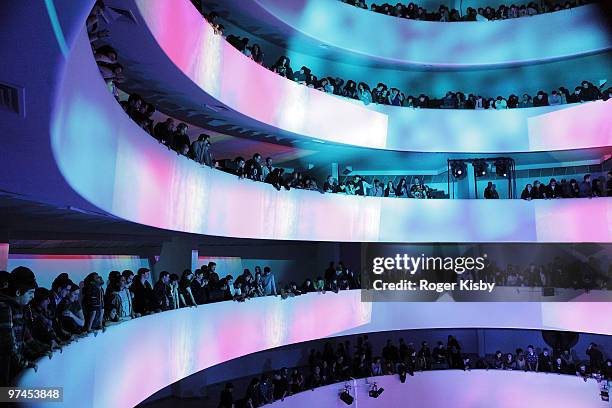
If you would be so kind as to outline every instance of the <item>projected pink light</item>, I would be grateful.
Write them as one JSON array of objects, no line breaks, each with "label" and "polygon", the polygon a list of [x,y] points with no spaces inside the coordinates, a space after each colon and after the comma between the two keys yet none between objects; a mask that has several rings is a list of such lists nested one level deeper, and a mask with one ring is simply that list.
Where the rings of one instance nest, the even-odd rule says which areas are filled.
[{"label": "projected pink light", "polygon": [[159,45],[178,68],[206,92],[231,108],[259,121],[287,131],[324,140],[370,147],[382,148],[386,147],[387,119],[385,115],[370,111],[361,106],[349,104],[340,99],[300,85],[290,80],[284,79],[250,60],[226,42],[222,37],[215,35],[212,28],[189,1],[158,1],[136,0],[137,7]]},{"label": "projected pink light", "polygon": [[541,114],[528,119],[529,135],[529,150],[535,151],[573,149],[606,146],[612,146],[612,100],[599,101],[572,106],[565,109]]},{"label": "projected pink light", "polygon": [[[240,356],[279,346],[316,339],[347,334],[408,329],[458,327],[471,328],[520,328],[577,331],[589,328],[595,333],[612,335],[611,327],[592,316],[607,316],[612,312],[610,303],[574,303],[571,308],[563,303],[488,303],[485,314],[480,303],[362,303],[360,291],[343,291],[337,294],[309,294],[285,300],[273,297],[251,299],[248,304],[224,302],[151,315],[108,328],[106,332],[95,337],[91,336],[70,345],[60,354],[56,353],[51,360],[43,359],[38,362],[38,372],[27,370],[17,383],[20,387],[63,386],[66,406],[110,407],[119,406],[134,406],[160,389],[200,370]],[[541,374],[542,378],[559,378]]]},{"label": "projected pink light", "polygon": [[[599,395],[599,386],[593,379],[585,383],[574,376],[566,375],[551,375],[513,371],[489,370],[477,370],[467,373],[460,370],[445,370],[441,371],[418,372],[402,384],[396,376],[382,376],[366,379],[360,379],[350,383],[353,387],[351,394],[357,399],[354,405],[363,408],[396,407],[411,406],[406,404],[407,400],[418,401],[418,408],[491,408],[518,408],[542,406],[564,408],[607,408],[609,404],[602,401]],[[339,390],[343,389],[344,383],[325,386],[311,391],[303,392],[272,404],[271,408],[343,407],[338,397]],[[374,380],[379,388],[384,388],[384,392],[376,399],[370,398],[368,394],[371,384]]]},{"label": "projected pink light", "polygon": [[[51,140],[56,161],[63,175],[71,186],[86,199],[103,210],[128,220],[161,228],[209,235],[272,239],[371,242],[607,242],[612,239],[612,197],[591,200],[576,199],[526,202],[519,200],[408,200],[319,194],[310,191],[296,190],[278,192],[269,185],[236,178],[230,174],[202,167],[187,159],[165,149],[127,117],[101,81],[86,36],[82,35],[73,47],[60,91],[61,99],[53,118]],[[560,228],[556,215],[563,214],[570,221],[569,228]],[[581,217],[588,208],[588,214],[601,214],[585,222]]]}]

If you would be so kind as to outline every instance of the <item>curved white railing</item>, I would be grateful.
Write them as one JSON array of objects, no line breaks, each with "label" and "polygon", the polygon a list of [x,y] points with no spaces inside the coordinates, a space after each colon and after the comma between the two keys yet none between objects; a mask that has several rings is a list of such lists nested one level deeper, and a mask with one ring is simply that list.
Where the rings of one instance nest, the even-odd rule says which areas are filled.
[{"label": "curved white railing", "polygon": [[[599,386],[594,379],[586,383],[575,376],[537,373],[526,373],[522,371],[476,370],[469,372],[458,370],[416,372],[414,377],[408,377],[405,383],[401,383],[397,375],[374,377],[329,385],[297,394],[271,404],[270,408],[286,408],[337,407],[345,406],[339,399],[339,393],[343,391],[345,384],[351,385],[351,394],[356,400],[355,405],[362,408],[397,407],[416,405],[420,408],[466,408],[486,408],[490,407],[511,408],[534,406],[604,408],[610,406],[600,398]],[[373,383],[385,391],[375,400],[368,395]]]},{"label": "curved white railing", "polygon": [[[612,303],[527,303],[488,303],[485,313],[481,303],[436,302],[432,303],[363,303],[359,290],[321,294],[313,293],[283,300],[277,297],[254,298],[245,303],[223,302],[166,312],[143,317],[111,327],[94,337],[90,336],[70,345],[61,353],[55,353],[51,360],[44,358],[38,362],[38,373],[28,369],[17,382],[20,387],[64,387],[64,407],[113,407],[134,406],[159,390],[183,378],[214,365],[251,353],[285,345],[338,335],[419,328],[518,328],[562,330],[612,335],[612,323],[607,319],[592,319],[593,315],[608,316],[612,313]],[[38,402],[30,405],[40,407],[46,405]]]},{"label": "curved white railing", "polygon": [[[86,36],[82,35],[75,45],[68,61],[51,126],[51,144],[59,169],[72,188],[95,206],[114,215],[134,222],[166,229],[218,236],[271,239],[370,242],[609,242],[612,238],[612,198],[523,201],[519,200],[409,200],[333,195],[300,190],[278,192],[270,185],[243,180],[229,174],[203,167],[164,148],[130,120],[107,90],[99,76]],[[563,219],[563,229],[558,223]]]},{"label": "curved white railing", "polygon": [[610,49],[612,45],[612,40],[603,11],[595,4],[531,17],[479,23],[469,22],[444,23],[412,20],[397,18],[352,7],[335,0],[253,0],[242,3],[242,7],[253,7],[248,4],[254,2],[281,22],[309,37],[329,46],[376,60],[397,64],[463,68],[488,67],[546,61],[594,53]]},{"label": "curved white railing", "polygon": [[[195,106],[202,106],[204,94],[214,97],[219,103],[241,114],[244,121],[255,121],[276,130],[291,132],[295,138],[314,138],[322,141],[340,143],[363,147],[403,151],[481,153],[534,152],[591,148],[612,145],[612,101],[582,104],[518,109],[477,111],[473,110],[415,109],[372,104],[365,106],[361,102],[336,97],[298,84],[282,77],[253,62],[216,34],[189,1],[133,0],[140,17],[149,31],[141,40],[155,42],[180,72],[194,83],[187,96]],[[154,70],[160,68],[155,64],[144,64],[139,67],[152,81],[165,83]],[[350,10],[354,9],[339,2],[329,1],[329,6]],[[450,24],[432,23],[437,26],[460,28],[462,23]],[[364,13],[387,20],[386,16]],[[513,50],[522,49],[512,44]],[[287,5],[294,2],[280,2]],[[452,38],[462,38],[460,34]],[[428,51],[432,49],[428,41]]]}]

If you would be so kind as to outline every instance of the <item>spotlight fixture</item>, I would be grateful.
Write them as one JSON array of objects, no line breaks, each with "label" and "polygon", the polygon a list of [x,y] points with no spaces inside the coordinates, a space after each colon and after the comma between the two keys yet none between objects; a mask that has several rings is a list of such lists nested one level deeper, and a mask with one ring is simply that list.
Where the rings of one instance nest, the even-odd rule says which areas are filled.
[{"label": "spotlight fixture", "polygon": [[378,388],[376,383],[373,383],[371,387],[369,392],[369,396],[372,398],[377,398],[384,392],[384,388]]},{"label": "spotlight fixture", "polygon": [[487,173],[487,168],[488,166],[486,161],[484,160],[474,160],[473,165],[476,177],[482,177],[486,175]]},{"label": "spotlight fixture", "polygon": [[346,384],[343,392],[341,392],[339,397],[341,401],[345,403],[347,405],[352,405],[354,400],[354,397],[350,395],[350,391],[351,389],[350,385]]},{"label": "spotlight fixture", "polygon": [[467,175],[467,166],[465,162],[460,160],[456,161],[452,161],[451,164],[451,171],[454,178],[458,180],[464,179]]},{"label": "spotlight fixture", "polygon": [[508,160],[506,159],[501,158],[496,160],[495,159],[494,165],[496,169],[496,172],[497,176],[506,177],[508,176]]}]

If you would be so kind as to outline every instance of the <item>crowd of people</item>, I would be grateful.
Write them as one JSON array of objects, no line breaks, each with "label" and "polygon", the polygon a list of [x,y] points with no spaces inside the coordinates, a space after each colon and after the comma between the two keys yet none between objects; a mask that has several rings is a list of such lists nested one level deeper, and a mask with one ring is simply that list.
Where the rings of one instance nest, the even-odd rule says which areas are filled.
[{"label": "crowd of people", "polygon": [[[396,185],[393,179],[383,182],[376,177],[370,182],[360,175],[354,175],[338,180],[330,175],[322,184],[314,176],[296,169],[286,174],[284,168],[274,167],[271,157],[264,158],[257,152],[251,158],[237,157],[232,160],[214,160],[210,135],[202,133],[192,143],[187,133],[189,126],[170,117],[155,124],[152,117],[156,110],[155,106],[146,102],[139,94],[133,93],[122,101],[119,86],[123,81],[123,68],[118,62],[117,52],[108,44],[99,44],[100,39],[108,35],[108,31],[99,27],[97,20],[104,10],[103,2],[97,1],[87,22],[95,59],[102,75],[110,90],[115,96],[128,116],[144,130],[166,147],[203,165],[233,174],[240,178],[263,182],[271,185],[278,190],[300,189],[339,194],[366,196],[425,199],[446,197],[444,192],[433,189],[423,183],[419,177],[414,177],[412,185],[408,184],[406,178],[401,178]],[[605,193],[599,180],[594,180],[591,188],[574,195],[572,188],[576,183],[561,181],[558,194],[556,188],[556,182],[553,178],[548,188],[541,187],[539,182],[527,186],[522,197],[526,199],[541,198],[601,196]],[[576,90],[577,94],[588,95],[589,101],[595,88],[585,82],[581,88]],[[458,94],[449,93],[444,101],[444,107],[455,108]],[[484,198],[500,198],[494,186],[491,182],[484,192]],[[374,102],[380,101],[379,96],[386,93],[386,85],[380,84],[371,94],[375,95]],[[362,93],[368,86],[361,83],[356,89],[354,81],[349,81],[346,88]],[[324,79],[324,91],[334,91],[338,89],[332,85],[334,78]],[[306,83],[310,74],[304,75],[308,71],[300,70],[296,75],[296,81]],[[285,67],[278,72],[287,74],[291,70],[286,59],[281,59],[281,63],[277,67]],[[228,40],[235,46],[242,46],[248,49],[248,41],[232,40],[228,35]],[[218,24],[216,15],[214,11],[206,16],[212,24]],[[419,107],[427,107],[419,101],[425,101],[429,107],[429,99],[422,95],[416,102]],[[536,102],[537,106],[550,103],[546,95],[542,93],[534,101],[544,98],[547,102]],[[607,180],[607,195],[612,195],[612,180]],[[249,51],[249,56],[260,55],[261,50],[257,46],[255,51]],[[476,98],[475,110],[482,107],[482,98]],[[390,94],[391,99],[402,98],[394,89]],[[553,91],[553,96],[558,96],[563,93]],[[499,101],[506,101],[500,97],[496,109],[500,109]],[[547,193],[551,187],[554,195]],[[511,103],[509,107],[517,107]]]},{"label": "crowd of people", "polygon": [[584,175],[582,180],[579,184],[576,179],[562,179],[558,184],[555,178],[551,178],[548,185],[544,185],[540,181],[536,180],[531,184],[527,184],[521,194],[521,199],[527,200],[540,199],[573,198],[590,198],[597,197],[612,196],[612,171],[607,172],[607,180],[603,181],[599,178],[594,178],[589,174]]},{"label": "crowd of people", "polygon": [[526,349],[518,348],[513,352],[504,352],[497,350],[494,355],[481,358],[477,355],[464,352],[460,343],[454,336],[448,335],[446,343],[439,341],[433,349],[425,340],[418,346],[401,338],[396,346],[389,338],[378,356],[374,354],[368,335],[356,337],[356,344],[352,344],[350,340],[341,341],[334,345],[330,342],[326,342],[322,350],[311,349],[307,358],[307,365],[290,369],[284,368],[252,378],[243,397],[239,398],[234,397],[234,387],[232,383],[227,383],[220,396],[219,408],[232,408],[237,407],[256,408],[304,391],[330,384],[347,381],[351,379],[389,375],[397,375],[402,383],[419,371],[450,369],[468,370],[475,369],[519,370],[536,372],[575,375],[586,381],[591,377],[599,381],[612,379],[612,359],[605,359],[604,354],[595,343],[591,343],[586,350],[588,361],[579,361],[572,349],[551,349],[544,347],[538,350],[532,345],[528,345]]},{"label": "crowd of people", "polygon": [[283,299],[313,292],[327,293],[360,288],[360,278],[340,262],[338,266],[331,264],[332,273],[327,270],[324,277],[319,276],[315,279],[307,279],[302,283],[290,282],[279,288],[271,268],[256,266],[252,273],[248,268],[235,278],[231,275],[220,278],[214,261],[193,271],[186,269],[180,275],[162,271],[155,283],[151,285],[151,271],[143,267],[135,273],[131,270],[111,271],[106,279],[94,271],[79,282],[72,281],[67,273],[62,273],[53,280],[50,288],[39,287],[34,274],[30,269],[22,266],[15,268],[12,272],[0,271],[0,386],[7,386],[20,370],[27,367],[36,368],[36,360],[52,353],[78,338],[103,330],[108,326],[143,316],[170,310],[229,300],[243,302],[251,298],[266,296],[279,296]]},{"label": "crowd of people", "polygon": [[550,258],[539,257],[537,261],[528,263],[509,262],[504,265],[499,265],[495,262],[488,262],[482,271],[473,270],[456,276],[456,280],[481,280],[501,286],[538,288],[543,287],[564,288],[582,290],[612,290],[612,263],[606,263],[593,256],[589,257],[583,261],[576,259],[569,261],[564,261],[558,256]]},{"label": "crowd of people", "polygon": [[[259,44],[251,43],[249,38],[229,34],[226,38],[231,45],[251,59],[281,76],[305,86],[330,94],[351,99],[359,100],[367,106],[371,103],[414,108],[433,109],[453,109],[498,110],[546,106],[551,106],[599,100],[609,100],[612,96],[612,87],[605,88],[605,83],[598,86],[586,80],[575,86],[573,92],[563,86],[550,91],[540,90],[534,95],[528,93],[492,96],[483,96],[477,93],[467,93],[460,91],[449,91],[442,97],[438,98],[421,93],[413,92],[404,92],[397,87],[391,87],[384,83],[378,83],[374,88],[364,82],[358,82],[333,76],[316,76],[309,67],[303,66],[298,70],[293,69],[289,57],[283,56],[279,57],[272,65],[266,65],[263,52]],[[217,13],[213,12],[203,15],[218,35],[225,35]]]},{"label": "crowd of people", "polygon": [[[519,5],[513,4],[509,6],[504,4],[499,5],[497,9],[493,7],[480,7],[476,9],[468,6],[464,15],[462,11],[455,9],[450,9],[445,5],[440,5],[437,10],[427,10],[414,3],[404,4],[399,2],[394,5],[389,3],[377,4],[371,3],[370,10],[378,13],[401,18],[426,21],[447,22],[494,21],[526,17],[573,8],[596,2],[598,0],[568,0],[564,1],[548,0],[542,0]],[[345,3],[363,9],[369,9],[365,0],[340,0]]]}]

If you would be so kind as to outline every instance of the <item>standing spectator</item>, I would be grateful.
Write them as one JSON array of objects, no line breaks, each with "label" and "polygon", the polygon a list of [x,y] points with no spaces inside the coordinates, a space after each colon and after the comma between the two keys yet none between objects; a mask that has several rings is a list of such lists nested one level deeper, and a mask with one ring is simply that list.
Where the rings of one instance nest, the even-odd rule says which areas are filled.
[{"label": "standing spectator", "polygon": [[165,145],[169,148],[172,148],[174,145],[174,134],[175,130],[174,125],[174,120],[171,118],[167,118],[166,121],[156,124],[154,128],[154,137],[161,143]]},{"label": "standing spectator", "polygon": [[137,273],[136,277],[132,283],[130,289],[133,295],[133,308],[134,312],[143,315],[149,314],[155,312],[157,308],[157,301],[149,280],[150,278],[150,270],[146,268],[140,268]]},{"label": "standing spectator", "polygon": [[558,94],[557,90],[553,90],[551,95],[548,100],[549,104],[549,105],[553,106],[557,105],[561,105],[563,103],[561,95]]},{"label": "standing spectator", "polygon": [[604,361],[602,352],[601,352],[596,344],[592,342],[587,348],[586,353],[589,357],[589,362],[590,372],[594,372],[603,368],[603,361]]},{"label": "standing spectator", "polygon": [[193,159],[197,162],[208,166],[213,168],[213,160],[211,152],[211,148],[210,137],[205,134],[200,134],[197,140],[192,143],[191,148],[191,152]]},{"label": "standing spectator", "polygon": [[372,94],[371,93],[368,86],[365,83],[361,82],[358,84],[357,95],[358,99],[362,101],[364,105],[368,105],[373,102]]},{"label": "standing spectator", "polygon": [[499,195],[494,184],[490,181],[489,181],[487,186],[484,191],[484,198],[487,199],[499,199]]},{"label": "standing spectator", "polygon": [[546,190],[546,194],[547,198],[559,198],[563,196],[563,194],[556,181],[553,177],[549,183]]},{"label": "standing spectator", "polygon": [[23,368],[33,365],[33,361],[48,351],[47,347],[32,338],[29,325],[30,315],[27,309],[28,303],[33,299],[35,290],[38,286],[34,275],[30,269],[23,267],[18,267],[11,272],[7,289],[0,293],[0,337],[1,341],[0,346],[0,386],[9,386],[12,378]]},{"label": "standing spectator", "polygon": [[261,162],[262,159],[260,153],[255,153],[252,158],[246,161],[245,165],[245,169],[246,177],[253,180],[258,181],[263,181],[262,175],[263,173]]},{"label": "standing spectator", "polygon": [[548,95],[542,91],[539,91],[536,96],[533,100],[533,105],[534,107],[547,106],[549,105],[548,99]]},{"label": "standing spectator", "polygon": [[586,174],[583,178],[583,182],[580,183],[579,192],[579,196],[582,197],[587,197],[589,198],[593,196],[593,194],[591,182],[591,176],[590,174]]},{"label": "standing spectator", "polygon": [[526,369],[529,371],[538,371],[539,361],[538,356],[535,352],[534,346],[533,345],[529,345],[528,347],[526,357],[525,355],[527,366],[526,364]]},{"label": "standing spectator", "polygon": [[261,276],[263,292],[265,296],[273,295],[276,296],[277,294],[275,279],[274,275],[271,271],[270,267],[266,266],[263,270],[263,275]]},{"label": "standing spectator", "polygon": [[104,298],[102,287],[103,283],[104,283],[102,279],[97,273],[93,272],[88,275],[84,280],[83,295],[83,309],[85,317],[85,330],[90,331],[102,328],[103,324]]},{"label": "standing spectator", "polygon": [[172,147],[176,152],[183,153],[185,148],[189,149],[190,141],[187,132],[188,126],[184,123],[180,123],[176,128],[175,133],[174,131],[173,145]]},{"label": "standing spectator", "polygon": [[171,309],[171,298],[172,296],[170,284],[170,274],[166,271],[162,271],[159,276],[159,278],[154,287],[153,290],[157,302],[157,306],[161,308],[162,311],[169,310]]},{"label": "standing spectator", "polygon": [[262,168],[262,180],[265,181],[269,174],[271,174],[274,170],[274,168],[272,164],[272,158],[268,156],[265,160],[265,164]]},{"label": "standing spectator", "polygon": [[179,289],[179,283],[180,277],[176,274],[171,274],[169,280],[171,290],[170,307],[171,310],[178,309],[181,307],[181,303]]},{"label": "standing spectator", "polygon": [[541,353],[540,352],[538,364],[538,369],[540,372],[544,372],[549,373],[553,371],[553,361],[548,349],[546,348],[545,347]]},{"label": "standing spectator", "polygon": [[502,96],[498,96],[495,101],[494,104],[496,110],[500,110],[507,109],[508,107],[507,102]]},{"label": "standing spectator", "polygon": [[233,390],[234,388],[232,383],[228,382],[225,386],[221,393],[218,408],[233,408],[235,407],[233,397]]}]

